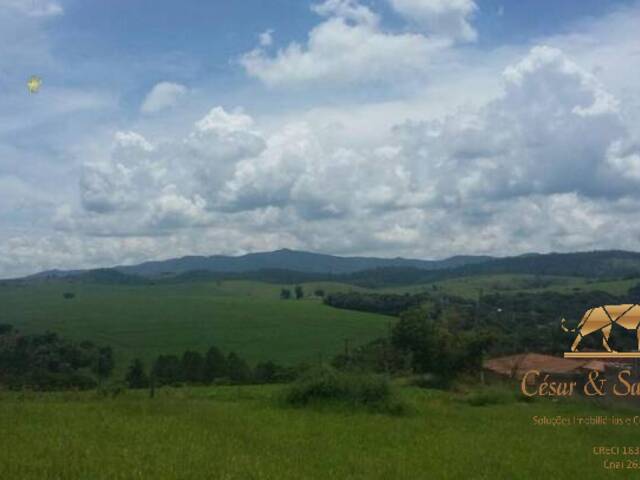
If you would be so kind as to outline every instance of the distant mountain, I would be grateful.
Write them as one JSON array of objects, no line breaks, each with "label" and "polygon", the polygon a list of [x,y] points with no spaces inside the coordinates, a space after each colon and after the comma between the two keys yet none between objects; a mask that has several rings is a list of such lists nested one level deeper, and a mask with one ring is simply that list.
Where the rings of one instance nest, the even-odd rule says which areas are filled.
[{"label": "distant mountain", "polygon": [[150,280],[136,275],[128,274],[119,271],[115,269],[96,269],[94,270],[89,270],[68,278],[73,281],[79,281],[84,283],[107,284],[116,284],[139,285],[151,283]]},{"label": "distant mountain", "polygon": [[355,272],[343,277],[342,281],[368,287],[419,284],[451,278],[479,275],[496,274],[519,274],[580,277],[606,279],[635,278],[640,277],[640,253],[614,250],[586,252],[537,254],[529,254],[513,257],[496,258],[483,262],[478,262],[445,269],[431,270],[395,267]]},{"label": "distant mountain", "polygon": [[24,279],[33,280],[41,279],[45,280],[50,279],[59,279],[76,276],[82,274],[88,270],[64,270],[54,269],[40,272],[35,274],[24,277]]},{"label": "distant mountain", "polygon": [[569,253],[529,254],[513,257],[498,258],[483,256],[456,256],[444,260],[430,261],[399,258],[389,259],[370,257],[344,257],[289,250],[279,250],[274,252],[256,253],[236,257],[228,256],[192,256],[162,261],[148,262],[132,266],[121,266],[109,269],[63,271],[53,270],[34,275],[22,280],[60,280],[93,283],[134,284],[147,283],[151,280],[166,282],[192,282],[225,279],[247,279],[279,283],[294,283],[317,280],[332,280],[359,285],[374,287],[416,284],[457,277],[488,274],[517,274],[571,276],[606,279],[640,277],[640,253],[613,250]]},{"label": "distant mountain", "polygon": [[339,275],[380,268],[397,267],[433,270],[452,268],[475,263],[485,262],[493,258],[485,256],[458,256],[443,260],[431,261],[399,258],[389,259],[370,257],[344,257],[283,249],[271,252],[255,253],[239,256],[191,256],[161,261],[146,262],[138,265],[114,267],[119,271],[126,274],[153,277],[173,276],[195,271],[202,272],[218,272],[233,273],[254,272],[262,270],[287,270],[297,272]]},{"label": "distant mountain", "polygon": [[568,253],[530,254],[513,257],[497,258],[485,263],[472,265],[468,264],[455,269],[456,273],[472,274],[477,273],[526,273],[538,275],[552,275],[609,278],[619,278],[627,276],[640,276],[640,253],[617,250]]}]

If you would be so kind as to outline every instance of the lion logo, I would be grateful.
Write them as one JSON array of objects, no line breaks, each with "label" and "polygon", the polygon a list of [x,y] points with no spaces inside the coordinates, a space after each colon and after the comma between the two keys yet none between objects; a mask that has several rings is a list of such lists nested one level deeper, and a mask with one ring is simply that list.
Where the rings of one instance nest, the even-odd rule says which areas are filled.
[{"label": "lion logo", "polygon": [[638,342],[638,351],[640,351],[640,305],[636,304],[624,304],[622,305],[609,305],[592,308],[586,311],[580,322],[576,328],[570,330],[565,327],[566,320],[563,318],[561,324],[562,329],[566,332],[577,332],[576,337],[571,347],[571,352],[577,352],[577,348],[584,337],[597,332],[602,332],[602,343],[607,352],[616,353],[609,344],[609,338],[614,324],[629,330],[635,330]]}]

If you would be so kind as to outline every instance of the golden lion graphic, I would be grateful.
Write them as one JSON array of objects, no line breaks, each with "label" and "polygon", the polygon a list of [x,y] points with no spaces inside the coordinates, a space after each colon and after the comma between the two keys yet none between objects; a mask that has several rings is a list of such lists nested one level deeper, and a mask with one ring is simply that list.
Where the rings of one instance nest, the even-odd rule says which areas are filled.
[{"label": "golden lion graphic", "polygon": [[636,304],[624,304],[622,305],[609,305],[592,308],[586,311],[582,319],[577,327],[571,330],[567,329],[565,325],[566,319],[562,319],[561,327],[566,332],[578,332],[574,341],[571,347],[571,352],[576,352],[581,340],[588,335],[596,332],[601,331],[603,336],[603,345],[607,352],[615,352],[610,346],[608,341],[614,324],[622,327],[628,330],[636,330],[638,342],[638,351],[640,351],[640,305]]}]

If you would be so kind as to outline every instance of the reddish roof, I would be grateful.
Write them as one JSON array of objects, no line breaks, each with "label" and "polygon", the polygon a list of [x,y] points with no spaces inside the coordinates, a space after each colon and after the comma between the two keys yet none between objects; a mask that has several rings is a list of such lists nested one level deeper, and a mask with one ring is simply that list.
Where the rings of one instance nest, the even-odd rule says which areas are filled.
[{"label": "reddish roof", "polygon": [[565,359],[565,358],[533,353],[526,353],[491,359],[484,362],[483,367],[487,370],[503,375],[520,377],[530,370],[537,370],[543,373],[570,374],[585,370],[605,371],[606,367],[606,363],[598,360],[582,359]]}]

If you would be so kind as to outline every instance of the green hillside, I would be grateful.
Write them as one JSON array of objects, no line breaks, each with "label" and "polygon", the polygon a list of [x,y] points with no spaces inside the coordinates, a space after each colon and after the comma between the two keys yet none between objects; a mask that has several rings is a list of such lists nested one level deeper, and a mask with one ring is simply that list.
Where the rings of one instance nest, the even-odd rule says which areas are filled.
[{"label": "green hillside", "polygon": [[[320,356],[327,359],[342,349],[347,337],[355,346],[386,334],[391,317],[336,309],[326,306],[317,298],[310,296],[302,300],[279,300],[279,292],[283,286],[249,281],[180,284],[174,285],[112,285],[68,283],[56,281],[19,286],[6,284],[0,287],[0,323],[8,323],[25,332],[41,332],[49,330],[77,340],[90,340],[115,348],[119,372],[135,357],[141,357],[148,362],[163,353],[181,353],[188,349],[204,351],[213,344],[225,351],[235,351],[251,362],[271,360],[285,364],[317,360]],[[328,292],[353,288],[345,285],[323,283],[306,285],[305,289],[310,295],[318,286]],[[75,292],[75,299],[63,299],[64,292]]]},{"label": "green hillside", "polygon": [[[132,358],[139,357],[149,362],[160,354],[180,354],[188,349],[204,351],[213,344],[227,352],[234,351],[253,363],[268,360],[288,364],[329,358],[343,349],[345,338],[354,346],[385,335],[392,318],[374,314],[330,308],[312,293],[320,289],[327,294],[352,290],[364,292],[391,293],[417,293],[425,291],[435,294],[448,294],[476,300],[481,289],[484,295],[499,292],[503,294],[554,292],[567,294],[600,290],[619,296],[638,283],[638,279],[597,281],[576,277],[543,276],[506,274],[491,274],[449,279],[425,284],[376,289],[372,290],[336,282],[315,282],[303,284],[305,295],[304,300],[279,300],[280,289],[294,286],[243,280],[192,282],[152,285],[91,283],[63,280],[0,284],[0,323],[8,323],[25,332],[42,332],[49,330],[75,340],[90,340],[115,348],[118,372],[122,373]],[[76,293],[72,300],[62,298],[65,292]]]}]

